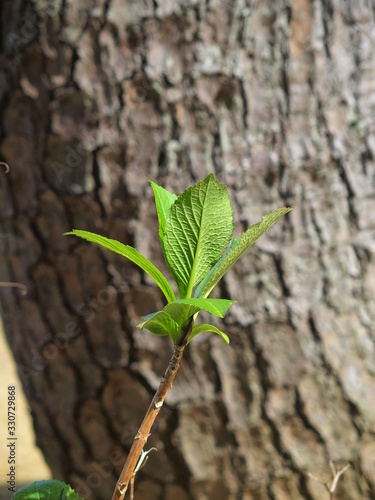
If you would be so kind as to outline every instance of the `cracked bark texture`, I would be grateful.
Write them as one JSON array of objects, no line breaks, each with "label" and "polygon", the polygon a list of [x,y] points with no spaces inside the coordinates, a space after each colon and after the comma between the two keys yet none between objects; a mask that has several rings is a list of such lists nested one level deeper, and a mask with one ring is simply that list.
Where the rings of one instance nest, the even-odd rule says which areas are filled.
[{"label": "cracked bark texture", "polygon": [[113,254],[61,234],[74,227],[94,231],[133,245],[165,271],[157,238],[157,221],[149,178],[178,193],[212,171],[229,187],[238,232],[260,219],[262,214],[285,204],[293,207],[292,213],[264,236],[229,273],[218,293],[238,300],[223,326],[232,339],[229,349],[218,337],[201,337],[192,342],[148,445],[158,447],[136,480],[136,499],[328,499],[324,486],[306,477],[306,470],[326,481],[330,476],[328,459],[353,466],[340,481],[337,499],[375,498],[375,372],[374,368],[375,214],[375,8],[369,0],[202,1],[44,0],[19,2],[6,0],[1,3],[2,50],[0,76],[1,129],[0,155],[10,166],[10,174],[0,174],[1,281],[19,281],[28,285],[27,297],[10,288],[0,290],[4,324],[32,412],[37,439],[55,478],[67,480],[88,499],[108,499],[131,442],[171,354],[169,341],[135,329],[139,316],[162,307],[162,295],[137,268]]}]

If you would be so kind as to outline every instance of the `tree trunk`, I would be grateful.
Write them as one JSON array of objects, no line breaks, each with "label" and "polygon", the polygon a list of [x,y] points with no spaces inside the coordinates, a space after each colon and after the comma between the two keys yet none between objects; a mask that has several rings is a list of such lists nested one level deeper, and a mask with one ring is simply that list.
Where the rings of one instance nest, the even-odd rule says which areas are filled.
[{"label": "tree trunk", "polygon": [[374,335],[375,255],[375,103],[375,9],[370,1],[177,1],[68,0],[6,1],[1,3],[2,49],[0,76],[1,126],[0,159],[10,164],[10,174],[0,173],[1,225],[1,281],[19,281],[29,288],[25,297],[16,288],[1,288],[3,322],[32,412],[37,439],[55,478],[67,480],[87,499],[108,500],[135,434],[172,353],[169,341],[135,329],[140,316],[162,307],[162,295],[134,265],[114,254],[62,234],[73,228],[94,231],[133,245],[165,271],[158,239],[157,220],[149,178],[177,193],[213,171],[230,190],[238,233],[273,209],[289,204],[294,210],[258,241],[221,283],[220,296],[238,300],[222,326],[232,339],[229,347],[213,335],[196,339],[185,352],[181,369],[148,444],[157,447],[136,479],[136,500],[321,499],[330,498],[323,485],[307,476],[308,471],[324,481],[330,479],[329,459],[352,466],[339,481],[337,499],[375,498],[375,408]]}]

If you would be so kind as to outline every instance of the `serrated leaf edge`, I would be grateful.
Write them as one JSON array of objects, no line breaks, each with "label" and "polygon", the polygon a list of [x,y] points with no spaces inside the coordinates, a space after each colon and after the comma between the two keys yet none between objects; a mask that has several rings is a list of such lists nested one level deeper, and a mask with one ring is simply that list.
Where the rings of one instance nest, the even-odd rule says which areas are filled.
[{"label": "serrated leaf edge", "polygon": [[[226,273],[243,254],[246,250],[256,242],[258,238],[264,234],[268,229],[284,215],[293,209],[289,207],[283,207],[272,212],[265,214],[260,222],[254,224],[243,233],[239,239],[239,241],[221,262],[211,276],[207,280],[200,292],[200,298],[204,298],[208,296],[220,280]],[[251,232],[258,227],[261,228],[263,224],[267,227],[261,229],[258,235],[251,237]],[[274,215],[274,220],[270,223],[267,217]],[[249,235],[250,237],[249,241],[246,241]]]}]

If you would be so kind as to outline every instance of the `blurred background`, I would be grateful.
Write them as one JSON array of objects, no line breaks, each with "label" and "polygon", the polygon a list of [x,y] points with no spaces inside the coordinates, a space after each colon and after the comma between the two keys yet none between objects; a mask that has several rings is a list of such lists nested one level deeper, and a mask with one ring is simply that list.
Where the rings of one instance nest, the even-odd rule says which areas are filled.
[{"label": "blurred background", "polygon": [[[319,480],[331,480],[330,459],[339,468],[352,465],[339,481],[337,499],[375,498],[375,348],[374,344],[375,290],[375,12],[372,2],[323,0],[205,1],[42,0],[18,2],[1,1],[0,127],[0,157],[11,169],[0,171],[0,281],[24,283],[28,294],[14,287],[0,287],[1,312],[6,340],[13,354],[32,419],[35,439],[54,478],[66,480],[88,500],[107,500],[146,409],[170,357],[169,341],[135,329],[140,317],[161,308],[164,300],[151,281],[130,263],[94,245],[62,234],[74,228],[90,230],[134,246],[165,273],[150,179],[178,194],[211,172],[227,186],[233,206],[237,237],[267,212],[286,205],[294,209],[259,240],[222,281],[216,296],[238,300],[225,319],[216,323],[232,338],[229,348],[217,336],[204,336],[191,343],[176,381],[148,443],[158,448],[136,478],[136,500],[325,499],[329,494]],[[2,397],[10,376],[3,365]],[[29,444],[18,444],[19,453],[29,453]]]}]

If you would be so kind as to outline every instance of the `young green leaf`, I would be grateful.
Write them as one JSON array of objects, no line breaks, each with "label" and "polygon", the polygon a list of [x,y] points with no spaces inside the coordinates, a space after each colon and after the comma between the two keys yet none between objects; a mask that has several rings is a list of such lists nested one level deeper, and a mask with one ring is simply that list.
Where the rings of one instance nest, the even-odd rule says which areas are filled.
[{"label": "young green leaf", "polygon": [[43,480],[41,481],[33,482],[17,490],[17,492],[13,495],[12,500],[83,500],[71,487],[63,482],[55,480]]},{"label": "young green leaf", "polygon": [[198,313],[201,309],[193,305],[186,304],[175,302],[167,305],[162,309],[172,317],[179,327],[183,327],[191,317]]},{"label": "young green leaf", "polygon": [[142,317],[142,322],[136,325],[139,328],[143,328],[145,323],[149,320],[159,312],[161,311],[157,311],[155,312],[154,312]]},{"label": "young green leaf", "polygon": [[204,310],[210,313],[223,318],[228,310],[235,301],[226,299],[189,298],[187,299],[180,299],[175,302],[178,304],[186,304],[197,307],[200,310]]},{"label": "young green leaf", "polygon": [[266,231],[278,220],[284,215],[289,212],[292,208],[285,207],[276,210],[263,216],[263,220],[260,222],[253,225],[246,231],[242,235],[238,242],[233,246],[220,263],[216,267],[213,273],[208,278],[204,285],[200,290],[199,296],[203,298],[208,296],[223,276],[250,246]]},{"label": "young green leaf", "polygon": [[211,268],[218,260],[228,244],[233,231],[233,213],[226,187],[217,181],[212,173],[207,178],[184,191],[172,205],[166,222],[164,236],[164,246],[166,262],[178,286],[180,298],[189,298],[194,286],[201,281]]},{"label": "young green leaf", "polygon": [[[145,328],[157,335],[162,336],[170,335],[174,343],[180,338],[184,326],[192,317],[197,315],[200,310],[205,310],[217,316],[223,317],[228,309],[234,301],[223,299],[201,299],[191,298],[189,299],[181,299],[173,303],[168,304],[160,311],[151,314],[144,318],[142,322],[136,326],[141,328]],[[220,332],[212,329],[208,331]],[[194,336],[201,332],[197,331]],[[224,340],[227,340],[225,335]]]},{"label": "young green leaf", "polygon": [[222,337],[227,344],[229,344],[229,337],[223,332],[214,326],[209,324],[200,324],[194,326],[188,338],[188,343],[196,336],[201,333],[206,332],[211,332],[216,333]]},{"label": "young green leaf", "polygon": [[135,249],[129,245],[125,245],[115,240],[107,238],[97,234],[86,231],[76,229],[64,234],[66,235],[73,235],[98,244],[108,249],[125,257],[137,265],[152,278],[163,292],[168,302],[175,302],[175,295],[169,283],[160,271],[147,259]]},{"label": "young green leaf", "polygon": [[159,223],[159,235],[163,251],[164,251],[164,234],[166,221],[168,216],[169,212],[171,206],[178,197],[164,188],[158,185],[154,182],[150,181],[154,194],[158,217]]},{"label": "young green leaf", "polygon": [[191,317],[199,312],[200,308],[191,305],[174,302],[166,305],[163,310],[152,313],[143,318],[143,321],[136,326],[140,328],[145,328],[157,335],[161,336],[170,335],[173,341],[176,342],[181,336],[183,327]]},{"label": "young green leaf", "polygon": [[173,341],[176,342],[181,334],[181,330],[179,326],[169,314],[162,310],[153,315],[151,318],[137,325],[138,327],[145,328],[155,334],[159,336],[163,336],[170,335]]}]

